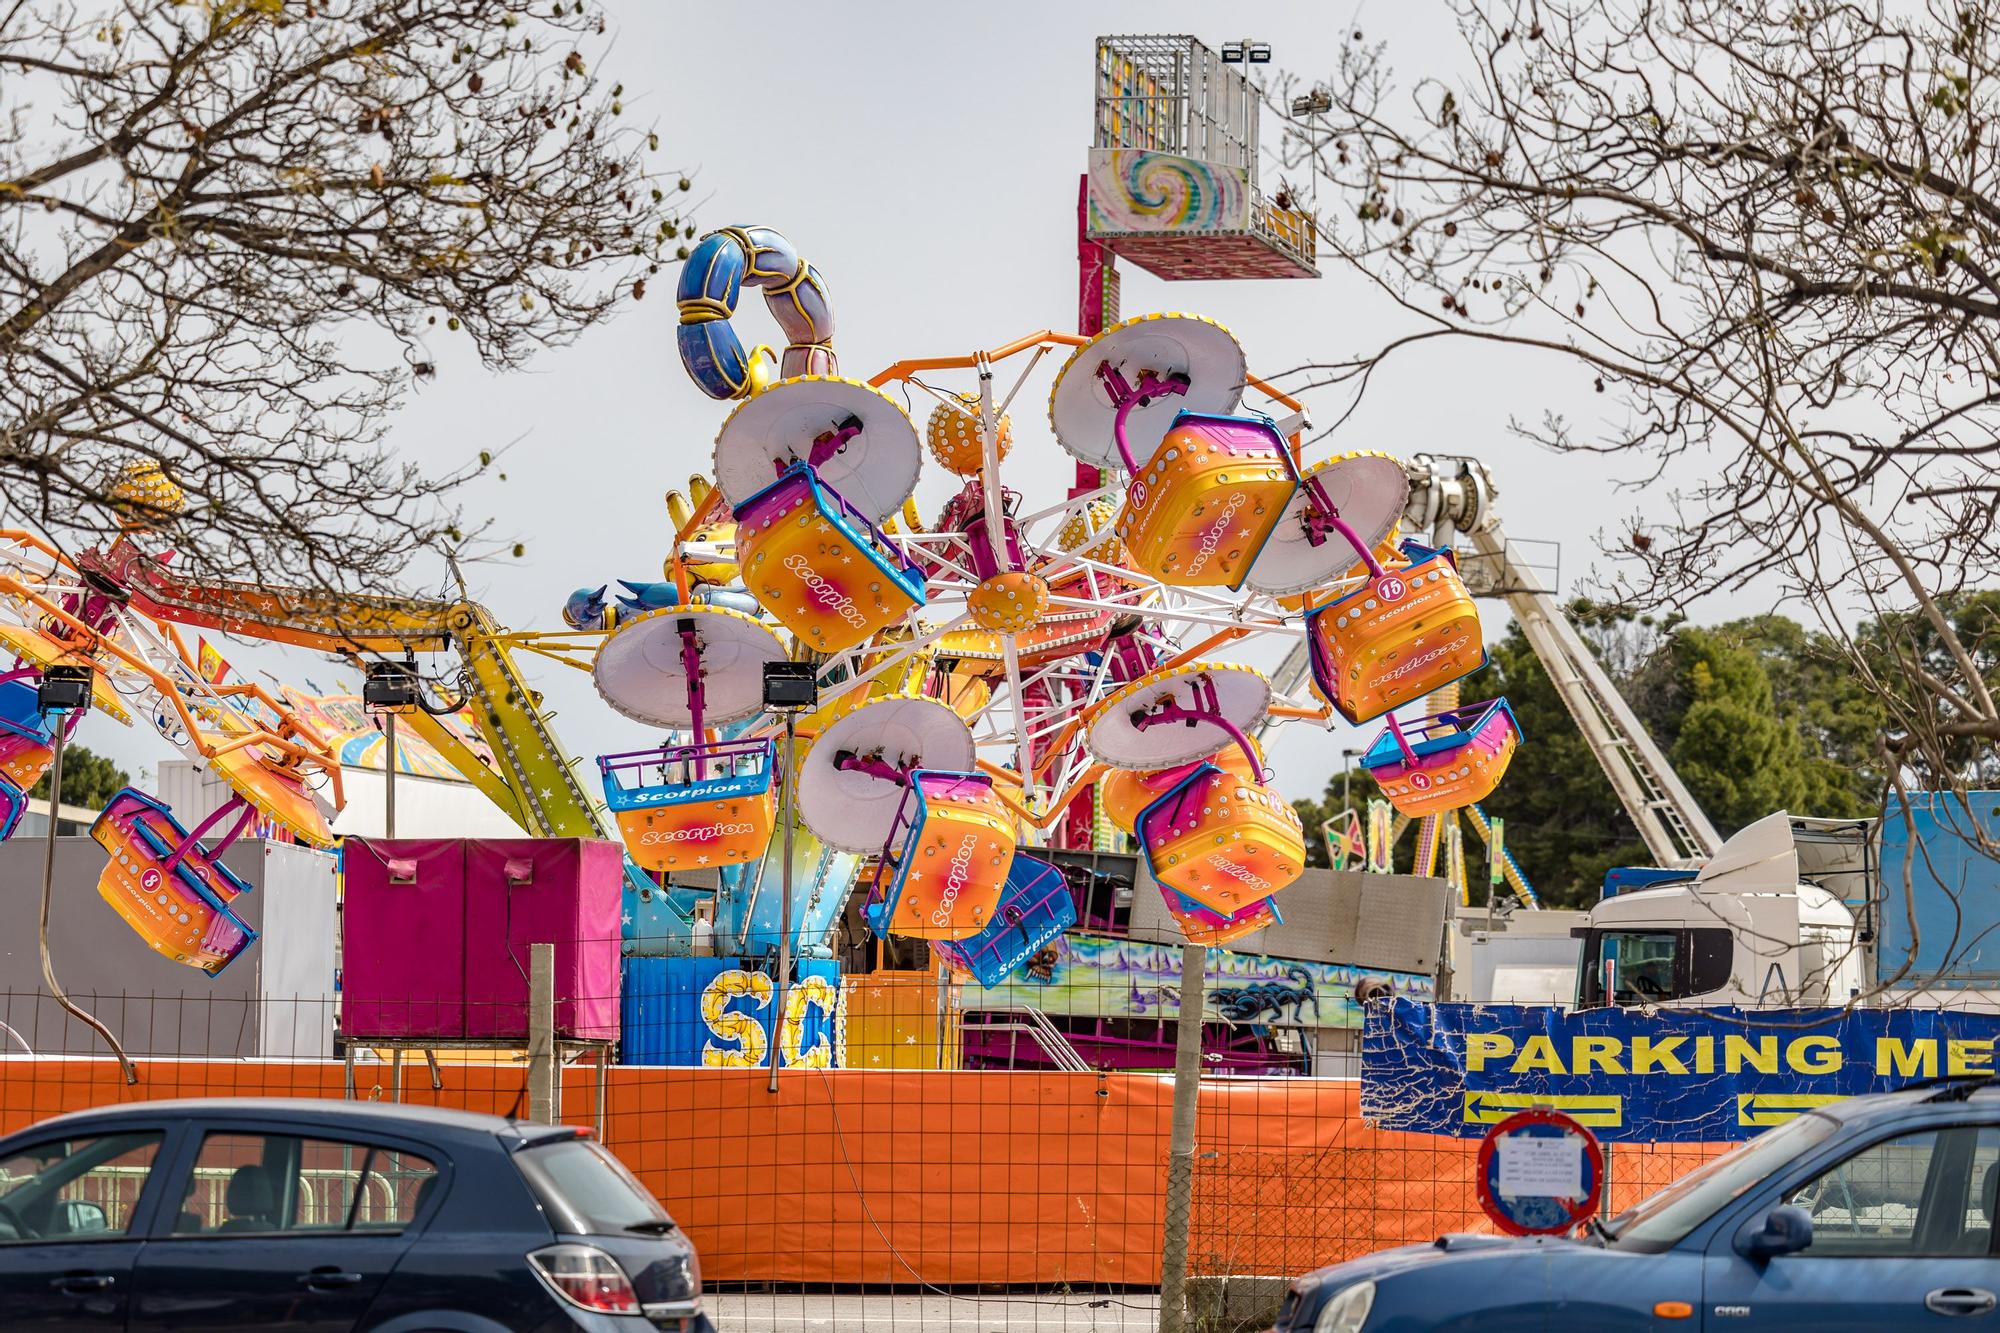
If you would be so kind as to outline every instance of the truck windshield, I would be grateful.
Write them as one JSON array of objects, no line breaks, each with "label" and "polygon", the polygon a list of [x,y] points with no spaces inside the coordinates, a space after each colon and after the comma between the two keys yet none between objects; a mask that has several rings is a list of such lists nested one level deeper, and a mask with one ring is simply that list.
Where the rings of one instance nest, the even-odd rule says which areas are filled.
[{"label": "truck windshield", "polygon": [[1829,1117],[1809,1112],[1709,1162],[1626,1211],[1610,1223],[1612,1248],[1654,1254],[1669,1249],[1719,1210],[1837,1132],[1838,1124]]}]

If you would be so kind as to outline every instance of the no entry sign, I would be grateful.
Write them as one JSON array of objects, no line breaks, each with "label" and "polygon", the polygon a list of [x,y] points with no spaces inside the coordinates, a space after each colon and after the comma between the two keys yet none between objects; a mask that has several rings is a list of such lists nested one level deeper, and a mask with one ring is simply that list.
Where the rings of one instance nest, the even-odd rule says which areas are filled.
[{"label": "no entry sign", "polygon": [[1574,1118],[1552,1110],[1532,1109],[1515,1113],[1491,1127],[1480,1147],[1475,1181],[1480,1205],[1497,1226],[1512,1235],[1560,1234],[1589,1219],[1598,1210],[1604,1177],[1603,1152],[1593,1134]]}]

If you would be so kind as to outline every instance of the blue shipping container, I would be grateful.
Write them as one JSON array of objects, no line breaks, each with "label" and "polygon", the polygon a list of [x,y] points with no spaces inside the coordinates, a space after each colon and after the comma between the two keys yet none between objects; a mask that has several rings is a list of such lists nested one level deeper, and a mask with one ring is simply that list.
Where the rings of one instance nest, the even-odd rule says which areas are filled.
[{"label": "blue shipping container", "polygon": [[[1907,985],[1912,977],[1943,986],[2000,986],[2000,846],[2000,792],[1970,792],[1968,803],[1949,793],[1911,793],[1909,821],[1892,801],[1881,825],[1881,864],[1876,916],[1879,923],[1876,975],[1883,981],[1901,972]],[[1982,832],[1990,851],[1978,846]],[[1914,914],[1916,929],[1913,941],[1910,920]]]}]

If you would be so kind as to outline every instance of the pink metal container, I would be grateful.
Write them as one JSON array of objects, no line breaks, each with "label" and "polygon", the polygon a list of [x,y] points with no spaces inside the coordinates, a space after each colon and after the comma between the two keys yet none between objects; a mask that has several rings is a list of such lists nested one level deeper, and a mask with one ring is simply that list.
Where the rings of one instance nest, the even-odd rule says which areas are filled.
[{"label": "pink metal container", "polygon": [[619,1032],[619,950],[623,873],[621,848],[609,841],[525,838],[488,840],[347,840],[344,857],[342,1033],[347,1038],[436,1037],[441,1039],[526,1040],[530,945],[554,945],[557,1034],[582,1038],[616,1038]]}]

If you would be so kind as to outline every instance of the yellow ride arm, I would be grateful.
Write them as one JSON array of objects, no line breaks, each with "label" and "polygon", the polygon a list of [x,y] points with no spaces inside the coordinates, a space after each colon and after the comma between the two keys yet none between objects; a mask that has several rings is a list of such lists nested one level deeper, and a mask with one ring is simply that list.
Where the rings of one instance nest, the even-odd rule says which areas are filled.
[{"label": "yellow ride arm", "polygon": [[[495,757],[492,769],[429,714],[417,714],[412,725],[464,776],[532,835],[557,837],[608,837],[611,833],[540,708],[541,697],[526,685],[496,624],[484,607],[472,602],[329,594],[225,580],[186,580],[145,557],[126,558],[104,572],[132,590],[134,607],[157,619],[204,626],[244,637],[285,643],[351,657],[363,652],[456,651],[463,661],[461,680],[477,726]],[[99,556],[95,562],[109,567],[114,562]]]}]

